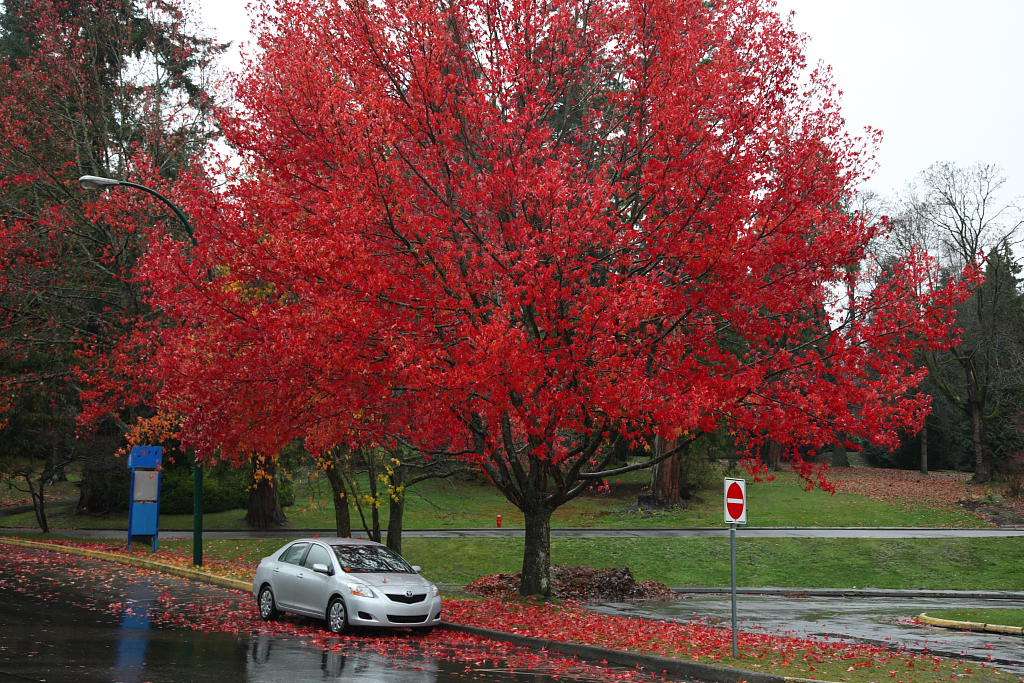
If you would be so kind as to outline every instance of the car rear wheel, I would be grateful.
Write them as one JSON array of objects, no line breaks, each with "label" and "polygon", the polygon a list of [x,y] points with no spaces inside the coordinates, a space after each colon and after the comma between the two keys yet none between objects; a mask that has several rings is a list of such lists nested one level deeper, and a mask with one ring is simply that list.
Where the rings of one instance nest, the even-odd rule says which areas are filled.
[{"label": "car rear wheel", "polygon": [[340,597],[334,597],[330,602],[327,609],[326,618],[327,626],[330,631],[334,633],[340,633],[344,632],[347,626],[347,617],[345,605],[343,601]]},{"label": "car rear wheel", "polygon": [[261,589],[258,598],[258,605],[261,618],[268,621],[274,619],[278,616],[278,612],[273,592],[269,585],[264,585]]}]

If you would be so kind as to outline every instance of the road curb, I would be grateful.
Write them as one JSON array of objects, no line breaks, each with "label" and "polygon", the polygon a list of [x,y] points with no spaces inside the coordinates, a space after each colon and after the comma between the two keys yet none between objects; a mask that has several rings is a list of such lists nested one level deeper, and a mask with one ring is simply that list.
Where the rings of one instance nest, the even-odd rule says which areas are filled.
[{"label": "road curb", "polygon": [[[961,599],[1006,600],[1024,600],[1024,591],[970,591],[915,589],[877,589],[873,588],[857,589],[823,588],[753,587],[736,589],[738,594],[789,597],[838,597],[861,598],[938,598]],[[705,587],[678,587],[670,589],[675,593],[681,595],[725,595],[730,593],[729,588]]]},{"label": "road curb", "polygon": [[944,619],[930,616],[925,613],[921,613],[916,619],[920,622],[932,626],[956,630],[980,632],[1008,635],[1024,635],[1024,627],[985,623],[953,620]]},{"label": "road curb", "polygon": [[5,544],[38,549],[102,560],[156,571],[226,588],[251,592],[253,586],[248,582],[221,576],[200,570],[191,569],[139,557],[66,545],[32,541],[9,537],[0,537],[0,544]]},{"label": "road curb", "polygon": [[541,648],[551,652],[577,657],[581,659],[601,661],[631,667],[641,667],[653,672],[664,672],[691,677],[714,683],[829,683],[814,679],[794,678],[723,666],[715,666],[699,662],[624,651],[536,637],[453,623],[444,623],[442,627],[451,630],[466,633],[536,649]]},{"label": "road curb", "polygon": [[[702,663],[545,639],[465,625],[445,622],[441,626],[447,629],[534,648],[540,648],[588,660],[603,661],[631,667],[642,667],[654,671],[664,671],[689,676],[696,676],[713,683],[826,683],[812,679],[787,677],[727,667],[718,667]],[[252,586],[247,582],[143,558],[67,545],[57,544],[0,536],[0,545],[5,544],[97,559],[156,571],[226,588],[250,592]]]}]

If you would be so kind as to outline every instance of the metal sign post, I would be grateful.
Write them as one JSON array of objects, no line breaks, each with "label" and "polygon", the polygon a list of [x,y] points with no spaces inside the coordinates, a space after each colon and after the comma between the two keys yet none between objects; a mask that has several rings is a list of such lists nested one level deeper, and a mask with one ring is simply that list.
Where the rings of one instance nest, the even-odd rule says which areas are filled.
[{"label": "metal sign post", "polygon": [[738,639],[737,594],[736,534],[738,525],[747,523],[747,505],[745,480],[726,478],[723,483],[725,521],[730,527],[731,601],[732,657],[739,657]]},{"label": "metal sign post", "polygon": [[193,505],[194,509],[193,522],[193,564],[196,566],[203,566],[203,468],[201,463],[197,459],[194,465],[193,480],[194,488]]},{"label": "metal sign post", "polygon": [[732,653],[733,657],[739,657],[738,641],[737,598],[736,589],[737,591],[736,548],[736,536],[737,524],[730,524],[730,531],[731,580],[731,605]]}]

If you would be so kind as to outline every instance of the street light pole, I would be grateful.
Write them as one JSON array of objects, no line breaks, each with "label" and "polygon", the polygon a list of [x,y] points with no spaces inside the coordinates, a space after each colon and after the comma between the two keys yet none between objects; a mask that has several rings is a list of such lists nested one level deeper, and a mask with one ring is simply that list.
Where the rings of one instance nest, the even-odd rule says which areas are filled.
[{"label": "street light pole", "polygon": [[[79,180],[80,185],[85,189],[94,190],[104,190],[120,186],[133,188],[149,194],[170,208],[182,224],[193,247],[198,246],[193,229],[187,216],[181,208],[161,193],[147,186],[128,181],[84,174]],[[203,566],[203,471],[201,463],[196,459],[194,463],[194,489],[193,562],[195,566]]]}]

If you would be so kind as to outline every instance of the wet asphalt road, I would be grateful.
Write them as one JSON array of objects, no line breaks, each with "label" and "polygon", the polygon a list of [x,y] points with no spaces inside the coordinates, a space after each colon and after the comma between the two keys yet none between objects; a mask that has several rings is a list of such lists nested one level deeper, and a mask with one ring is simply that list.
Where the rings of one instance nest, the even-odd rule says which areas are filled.
[{"label": "wet asphalt road", "polygon": [[[957,631],[913,624],[911,618],[929,610],[956,608],[1024,608],[1024,600],[980,600],[920,598],[804,598],[744,595],[739,597],[737,608],[741,629],[764,629],[768,632],[859,640],[901,646],[908,649],[984,661],[991,657],[994,664],[1002,670],[1024,675],[1024,637]],[[676,620],[704,619],[711,623],[728,625],[730,620],[730,600],[728,595],[701,595],[664,603],[630,604],[612,603],[596,606],[598,610],[613,613]]]},{"label": "wet asphalt road", "polygon": [[[480,654],[453,660],[429,654],[403,631],[367,633],[365,642],[376,638],[376,645],[360,646],[360,641],[347,641],[337,648],[321,648],[291,634],[255,634],[239,636],[158,625],[160,610],[168,609],[160,599],[172,591],[177,601],[212,606],[226,600],[239,600],[239,593],[150,573],[143,575],[106,563],[75,559],[69,576],[65,567],[44,561],[51,553],[39,553],[40,563],[29,571],[11,571],[10,565],[0,564],[0,681],[94,682],[153,683],[194,681],[224,683],[237,681],[301,683],[307,681],[348,681],[394,683],[482,682],[487,683],[549,683],[556,680],[599,681],[605,677],[591,673],[559,670],[555,677],[544,656],[535,658],[535,668],[512,668],[504,660],[488,657],[487,640],[478,645]],[[113,600],[130,609],[116,610],[104,609]],[[380,638],[394,639],[392,644],[380,645]],[[320,627],[312,620],[299,620],[316,628]]]}]

